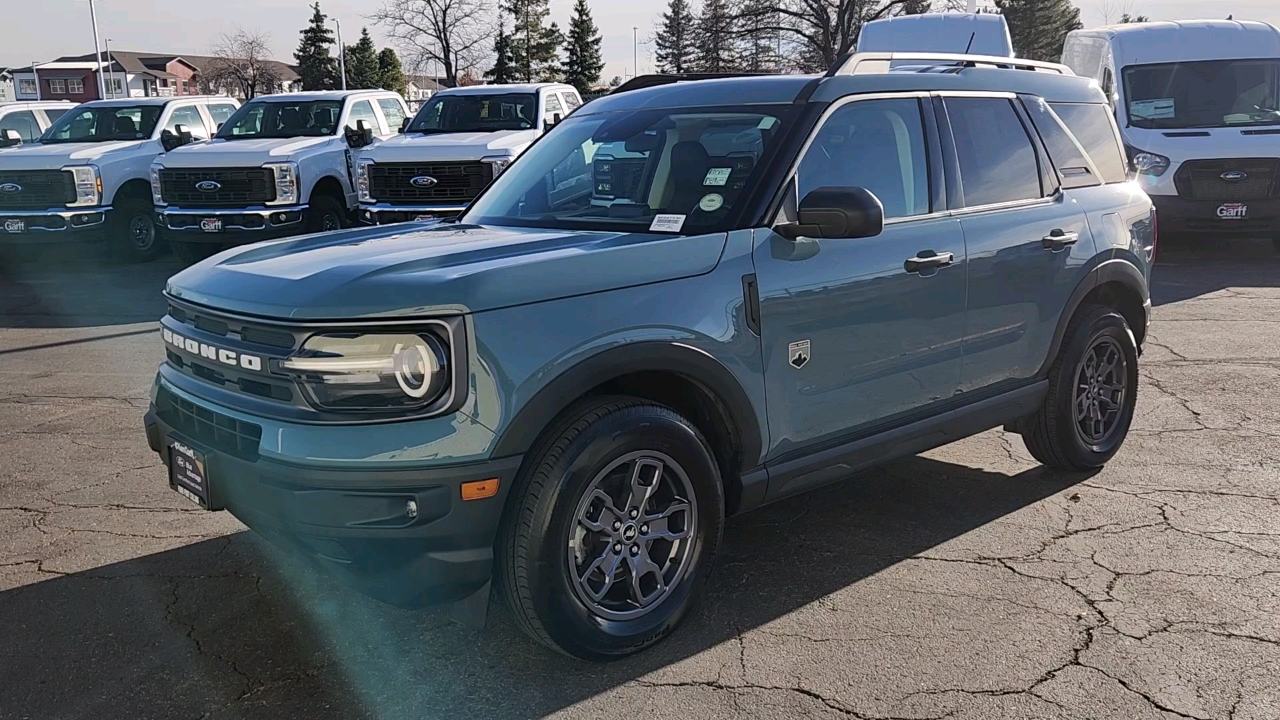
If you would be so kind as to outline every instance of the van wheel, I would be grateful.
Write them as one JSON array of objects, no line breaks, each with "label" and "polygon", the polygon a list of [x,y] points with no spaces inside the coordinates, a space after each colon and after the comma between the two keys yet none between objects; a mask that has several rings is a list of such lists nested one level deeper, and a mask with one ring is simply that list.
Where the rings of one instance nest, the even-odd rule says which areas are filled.
[{"label": "van wheel", "polygon": [[346,212],[344,206],[335,199],[326,195],[322,195],[313,198],[309,208],[306,212],[305,229],[307,233],[317,233],[334,231],[344,228]]},{"label": "van wheel", "polygon": [[154,208],[150,203],[135,199],[125,199],[118,203],[107,226],[110,246],[117,257],[127,262],[148,262],[155,259],[164,248],[154,217]]},{"label": "van wheel", "polygon": [[1021,428],[1025,444],[1033,457],[1050,468],[1067,471],[1087,471],[1100,468],[1116,454],[1127,435],[1134,414],[1138,384],[1137,348],[1133,335],[1123,316],[1112,308],[1095,305],[1082,306],[1069,324],[1062,349],[1050,372],[1048,393],[1040,411],[1023,421]]},{"label": "van wheel", "polygon": [[590,399],[571,410],[537,449],[514,487],[498,546],[498,581],[520,626],[535,639],[557,651],[586,660],[611,660],[641,651],[667,636],[687,615],[711,571],[724,525],[724,498],[718,466],[704,437],[694,425],[672,410],[635,398],[611,397]]},{"label": "van wheel", "polygon": [[190,266],[210,257],[223,249],[222,244],[203,242],[188,242],[177,240],[171,240],[170,244],[174,255],[184,266]]}]

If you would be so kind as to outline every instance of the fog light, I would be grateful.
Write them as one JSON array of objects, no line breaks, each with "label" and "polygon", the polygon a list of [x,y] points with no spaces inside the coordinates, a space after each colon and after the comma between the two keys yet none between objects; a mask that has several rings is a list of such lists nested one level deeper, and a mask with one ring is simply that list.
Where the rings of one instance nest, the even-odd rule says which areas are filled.
[{"label": "fog light", "polygon": [[415,500],[411,499],[406,502],[406,515],[411,519],[415,519],[419,513],[418,506]]}]

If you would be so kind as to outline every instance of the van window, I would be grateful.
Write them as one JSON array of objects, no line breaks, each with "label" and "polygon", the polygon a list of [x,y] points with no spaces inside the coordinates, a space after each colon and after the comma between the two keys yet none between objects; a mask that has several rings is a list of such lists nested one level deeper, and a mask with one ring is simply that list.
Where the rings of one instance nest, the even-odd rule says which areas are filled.
[{"label": "van window", "polygon": [[[853,102],[836,110],[818,132],[801,162],[797,175],[797,188],[800,199],[816,188],[831,186],[865,188],[877,196],[883,205],[885,219],[929,214],[929,180],[922,120],[918,101],[913,98]],[[752,139],[758,130],[747,128],[734,137],[742,138],[737,142],[763,147],[763,141]]]},{"label": "van window", "polygon": [[1065,189],[1094,186],[1102,184],[1102,179],[1094,175],[1083,149],[1054,114],[1043,99],[1038,97],[1024,97],[1024,104],[1057,172],[1060,182]]},{"label": "van window", "polygon": [[1241,59],[1168,63],[1132,66],[1122,69],[1129,123],[1135,127],[1169,129],[1280,125],[1280,59]]},{"label": "van window", "polygon": [[1009,100],[1000,98],[952,98],[945,100],[955,141],[963,188],[965,205],[969,207],[1041,198],[1043,194],[1039,164],[1031,139]]},{"label": "van window", "polygon": [[1102,177],[1103,182],[1110,183],[1123,182],[1128,179],[1128,167],[1111,119],[1109,106],[1097,104],[1052,103],[1051,107],[1089,155]]}]

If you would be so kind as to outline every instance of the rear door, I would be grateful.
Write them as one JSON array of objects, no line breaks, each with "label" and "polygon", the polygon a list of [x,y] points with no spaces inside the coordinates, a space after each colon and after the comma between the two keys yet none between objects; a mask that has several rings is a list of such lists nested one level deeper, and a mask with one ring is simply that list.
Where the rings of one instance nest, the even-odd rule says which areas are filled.
[{"label": "rear door", "polygon": [[968,251],[969,288],[960,390],[968,394],[1022,383],[1035,376],[1046,359],[1059,318],[1095,249],[1083,210],[1064,192],[1020,103],[1010,94],[944,95],[944,113],[952,138],[959,179],[956,203]]}]

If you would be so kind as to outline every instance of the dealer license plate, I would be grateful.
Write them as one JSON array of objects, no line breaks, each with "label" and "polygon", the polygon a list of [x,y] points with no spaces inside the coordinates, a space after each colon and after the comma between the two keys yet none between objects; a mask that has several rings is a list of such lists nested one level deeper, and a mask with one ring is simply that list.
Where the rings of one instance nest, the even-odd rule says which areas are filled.
[{"label": "dealer license plate", "polygon": [[422,214],[415,216],[415,221],[420,222],[433,221],[437,219],[437,216],[432,214]]},{"label": "dealer license plate", "polygon": [[4,228],[7,233],[14,234],[26,233],[26,225],[24,220],[15,220],[11,219],[4,222]]},{"label": "dealer license plate", "polygon": [[201,221],[200,226],[201,230],[207,233],[219,233],[223,231],[223,222],[221,218],[206,218]]},{"label": "dealer license plate", "polygon": [[203,454],[180,441],[174,440],[170,444],[170,484],[173,489],[183,496],[205,508],[209,506],[207,468]]},{"label": "dealer license plate", "polygon": [[1226,203],[1219,206],[1216,213],[1218,218],[1225,220],[1244,220],[1248,218],[1248,205],[1241,203]]}]

